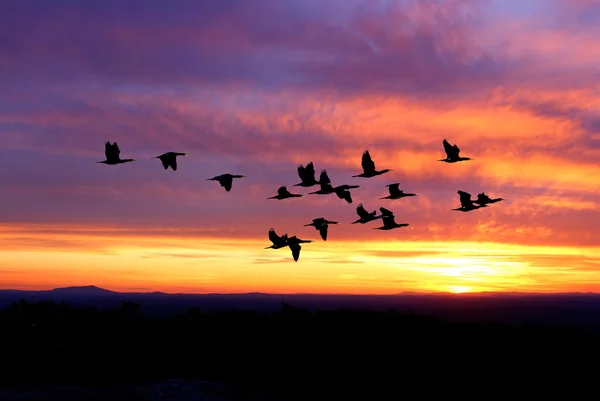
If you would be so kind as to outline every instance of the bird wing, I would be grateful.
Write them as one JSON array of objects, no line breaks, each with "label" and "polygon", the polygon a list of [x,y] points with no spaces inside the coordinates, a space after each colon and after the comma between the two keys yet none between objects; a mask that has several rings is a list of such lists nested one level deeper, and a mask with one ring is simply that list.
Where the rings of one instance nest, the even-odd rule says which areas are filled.
[{"label": "bird wing", "polygon": [[448,158],[453,158],[457,156],[457,151],[458,147],[455,146],[457,145],[452,146],[445,138],[443,141],[444,150]]},{"label": "bird wing", "polygon": [[269,238],[270,240],[274,245],[279,243],[281,241],[281,237],[280,236],[276,234],[275,230],[271,228],[269,231]]},{"label": "bird wing", "polygon": [[164,169],[168,169],[169,165],[169,161],[166,158],[162,157],[160,159],[164,168]]},{"label": "bird wing", "polygon": [[364,152],[362,156],[362,160],[361,164],[364,171],[367,172],[375,171],[375,165],[371,158],[369,151],[368,150]]},{"label": "bird wing", "polygon": [[311,179],[311,177],[314,181],[315,172],[313,162],[308,163],[304,169],[306,178],[309,179]]},{"label": "bird wing", "polygon": [[472,205],[471,194],[470,194],[460,190],[456,192],[458,193],[460,197],[460,201],[462,206],[465,207]]},{"label": "bird wing", "polygon": [[356,209],[357,214],[361,219],[365,219],[369,217],[370,216],[368,212],[365,209],[362,204],[359,204]]},{"label": "bird wing", "polygon": [[301,247],[299,244],[294,244],[296,245],[290,245],[289,248],[291,249],[294,260],[294,261],[298,261],[300,255]]},{"label": "bird wing", "polygon": [[286,187],[287,186],[281,186],[278,190],[278,195],[283,195],[281,196],[289,194],[289,192]]},{"label": "bird wing", "polygon": [[325,242],[327,240],[328,226],[327,224],[324,224],[320,226],[319,231],[322,238]]},{"label": "bird wing", "polygon": [[297,169],[298,175],[300,177],[301,181],[304,181],[306,178],[306,169],[303,165],[299,165]]},{"label": "bird wing", "polygon": [[218,180],[222,187],[224,187],[227,192],[229,192],[232,188],[233,181],[233,177],[229,175],[221,175]]},{"label": "bird wing", "polygon": [[401,191],[399,189],[399,183],[396,183],[388,185],[390,195],[395,196],[400,195]]},{"label": "bird wing", "polygon": [[455,144],[453,147],[453,151],[455,152],[456,157],[458,157],[460,152],[460,151],[459,147]]},{"label": "bird wing", "polygon": [[105,156],[108,161],[112,156],[113,152],[111,143],[108,140],[105,144]]},{"label": "bird wing", "polygon": [[336,189],[335,192],[338,197],[338,198],[346,200],[348,203],[352,203],[352,200],[350,191],[346,189]]},{"label": "bird wing", "polygon": [[112,146],[112,151],[113,151],[115,156],[118,157],[119,157],[120,153],[120,150],[116,142],[114,142]]},{"label": "bird wing", "polygon": [[394,216],[393,212],[385,208],[381,207],[380,206],[380,210],[383,217],[392,217]]},{"label": "bird wing", "polygon": [[326,183],[331,183],[331,181],[327,174],[326,170],[322,170],[320,174],[320,176],[319,183],[322,185]]},{"label": "bird wing", "polygon": [[395,218],[392,214],[392,216],[384,216],[383,221],[384,227],[389,228],[393,227],[397,224],[395,222]]},{"label": "bird wing", "polygon": [[171,161],[170,164],[174,172],[175,171],[177,170],[177,163],[176,156],[173,156]]}]

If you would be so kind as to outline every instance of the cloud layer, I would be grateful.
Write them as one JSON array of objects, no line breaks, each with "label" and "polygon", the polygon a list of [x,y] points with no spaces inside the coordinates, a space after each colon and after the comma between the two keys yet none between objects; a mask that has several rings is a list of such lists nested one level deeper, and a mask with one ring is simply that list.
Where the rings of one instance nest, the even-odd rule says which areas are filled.
[{"label": "cloud layer", "polygon": [[[7,250],[114,251],[106,238],[163,238],[167,232],[182,238],[265,241],[268,228],[317,239],[316,231],[301,227],[317,216],[348,223],[356,219],[355,205],[362,202],[369,211],[384,206],[397,213],[397,221],[410,223],[410,227],[390,232],[371,231],[372,226],[333,226],[329,241],[479,241],[489,243],[583,247],[598,247],[600,171],[600,75],[596,61],[600,55],[597,2],[560,0],[519,2],[490,0],[323,1],[229,0],[219,2],[132,0],[122,2],[26,0],[0,3],[0,138],[0,189],[0,221]],[[308,191],[297,187],[296,165],[313,161],[317,172],[326,168],[334,184],[358,184],[352,206],[334,196],[312,196],[284,201],[265,200],[284,184],[305,195]],[[482,191],[508,201],[468,214],[449,212],[458,205],[457,189],[476,194]],[[369,148],[378,168],[393,168],[390,174],[364,181],[349,177],[360,172],[361,152]],[[120,166],[99,165],[106,140],[117,141],[124,156],[138,161]],[[475,160],[450,166],[435,161],[443,156],[442,139],[446,138]],[[188,152],[176,172],[164,171],[159,161],[149,159],[167,151]],[[228,193],[207,178],[226,172],[248,175]],[[420,197],[391,201],[379,200],[393,181]],[[149,253],[172,256],[172,250],[159,249]],[[96,243],[93,230],[104,232]],[[53,233],[72,236],[52,240]],[[312,264],[325,266],[327,262],[315,259]],[[256,261],[265,257],[255,252]]]}]

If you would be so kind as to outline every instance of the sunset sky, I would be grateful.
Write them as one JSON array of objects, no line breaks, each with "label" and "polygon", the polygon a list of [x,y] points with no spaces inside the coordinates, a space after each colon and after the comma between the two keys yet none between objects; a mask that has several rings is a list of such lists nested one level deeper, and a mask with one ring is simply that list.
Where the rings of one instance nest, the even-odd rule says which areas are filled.
[{"label": "sunset sky", "polygon": [[[556,292],[600,292],[600,25],[600,2],[593,0],[218,0],[6,0],[0,4],[0,288],[38,289],[91,284],[117,291],[331,293],[467,292],[490,291]],[[319,188],[298,188],[297,166],[312,161],[318,173],[325,168],[334,185],[356,184],[351,205],[333,195],[269,201],[281,184],[304,195]],[[397,222],[411,225],[391,231],[372,230],[382,222],[352,225],[359,202],[370,212],[382,206],[394,211]],[[269,250],[268,229],[317,241],[303,246],[299,262],[294,262],[289,249]],[[508,200],[466,214],[449,210],[459,206],[458,189]],[[378,168],[392,168],[392,173],[369,179],[357,178],[363,151],[368,148]],[[104,159],[104,142],[117,141],[123,157],[138,161],[114,167],[95,163]],[[444,164],[443,138],[458,146],[473,161]],[[187,152],[175,173],[151,157],[169,151]],[[314,228],[302,226],[318,216],[337,221],[325,243]],[[393,201],[379,199],[393,182],[420,196]],[[235,181],[230,193],[206,178],[228,172],[249,177]]]}]

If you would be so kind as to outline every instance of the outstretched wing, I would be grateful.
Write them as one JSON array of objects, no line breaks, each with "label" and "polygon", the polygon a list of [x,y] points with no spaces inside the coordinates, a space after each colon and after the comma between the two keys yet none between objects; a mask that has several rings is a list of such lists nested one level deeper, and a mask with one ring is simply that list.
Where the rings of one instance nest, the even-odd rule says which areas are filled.
[{"label": "outstretched wing", "polygon": [[338,197],[338,198],[346,200],[347,202],[351,204],[352,202],[351,194],[349,190],[345,189],[336,189],[335,192]]},{"label": "outstretched wing", "polygon": [[299,165],[297,169],[298,175],[302,182],[306,180],[306,169],[303,165]]},{"label": "outstretched wing", "polygon": [[325,242],[327,240],[328,226],[328,224],[324,224],[319,227],[319,231],[322,238]]},{"label": "outstretched wing", "polygon": [[227,192],[230,192],[232,188],[233,181],[233,177],[229,175],[223,175],[219,177],[219,183],[220,183],[222,187],[224,187]]},{"label": "outstretched wing", "polygon": [[171,167],[173,171],[176,171],[177,169],[177,163],[176,156],[173,156],[171,161],[170,162]]},{"label": "outstretched wing", "polygon": [[384,227],[387,228],[391,228],[395,226],[396,225],[395,220],[395,218],[392,214],[392,216],[384,216],[383,221]]},{"label": "outstretched wing", "polygon": [[448,158],[454,158],[458,157],[458,152],[459,154],[460,150],[457,146],[457,145],[452,146],[445,138],[443,141],[444,150]]},{"label": "outstretched wing", "polygon": [[472,205],[471,194],[468,193],[460,190],[456,192],[459,194],[460,198],[460,202],[462,207],[467,207]]},{"label": "outstretched wing", "polygon": [[326,183],[331,184],[331,181],[327,174],[326,170],[322,170],[320,174],[319,184],[320,183],[321,185],[328,184]]},{"label": "outstretched wing", "polygon": [[304,167],[304,171],[305,177],[309,180],[314,180],[315,172],[313,162],[311,162]]},{"label": "outstretched wing", "polygon": [[391,196],[395,196],[400,195],[401,191],[399,189],[399,183],[395,183],[393,184],[387,185],[389,189],[389,192]]},{"label": "outstretched wing", "polygon": [[364,171],[365,172],[371,172],[375,171],[375,165],[371,158],[371,157],[368,150],[367,150],[363,153],[362,157],[362,161],[361,164]]},{"label": "outstretched wing", "polygon": [[365,209],[362,204],[359,204],[356,209],[357,215],[362,219],[366,219],[366,218],[370,217],[370,215]]},{"label": "outstretched wing", "polygon": [[275,230],[272,228],[271,228],[268,235],[270,240],[274,245],[278,244],[281,240],[281,238],[280,236],[276,234]]},{"label": "outstretched wing", "polygon": [[120,153],[120,150],[116,142],[114,142],[112,146],[112,150],[113,154],[117,157],[119,157]]},{"label": "outstretched wing", "polygon": [[385,208],[381,207],[380,206],[380,211],[383,217],[386,218],[390,217],[394,217],[394,216],[393,212]]},{"label": "outstretched wing", "polygon": [[278,190],[278,195],[287,195],[289,193],[286,187],[287,186],[281,186]]},{"label": "outstretched wing", "polygon": [[296,262],[298,261],[300,255],[301,247],[298,243],[297,245],[291,245],[289,246],[292,252],[293,257]]}]

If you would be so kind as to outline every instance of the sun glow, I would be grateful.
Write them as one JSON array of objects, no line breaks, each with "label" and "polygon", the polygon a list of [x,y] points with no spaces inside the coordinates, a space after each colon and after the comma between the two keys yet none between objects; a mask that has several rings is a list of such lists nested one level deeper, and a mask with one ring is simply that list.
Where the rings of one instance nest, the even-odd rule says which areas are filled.
[{"label": "sun glow", "polygon": [[461,293],[467,293],[472,291],[472,289],[471,287],[463,286],[449,286],[448,288],[449,292],[454,293],[460,294]]}]

